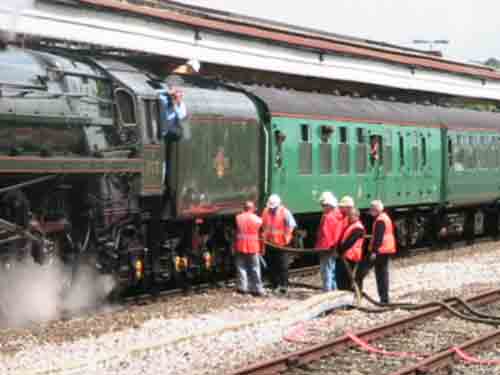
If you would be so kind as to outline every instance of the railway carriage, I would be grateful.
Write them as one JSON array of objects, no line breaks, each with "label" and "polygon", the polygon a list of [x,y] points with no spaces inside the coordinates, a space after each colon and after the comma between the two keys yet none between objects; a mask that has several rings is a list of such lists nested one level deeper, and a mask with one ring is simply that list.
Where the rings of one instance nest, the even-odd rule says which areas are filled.
[{"label": "railway carriage", "polygon": [[367,210],[372,199],[382,199],[393,215],[397,224],[399,246],[403,248],[431,242],[449,236],[496,234],[498,226],[499,175],[498,170],[500,115],[496,113],[382,101],[255,87],[248,87],[248,91],[257,97],[263,112],[263,117],[271,133],[270,190],[279,193],[292,210],[301,216],[302,222],[310,223],[310,230],[318,224],[318,195],[325,190],[332,190],[337,196],[352,195],[362,210]]}]

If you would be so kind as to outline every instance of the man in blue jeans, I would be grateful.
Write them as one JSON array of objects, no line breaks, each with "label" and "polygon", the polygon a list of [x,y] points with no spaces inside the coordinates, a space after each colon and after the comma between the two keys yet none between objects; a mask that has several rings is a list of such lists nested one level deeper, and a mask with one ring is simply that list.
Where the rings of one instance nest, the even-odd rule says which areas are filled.
[{"label": "man in blue jeans", "polygon": [[317,239],[315,247],[320,251],[320,269],[323,285],[323,291],[328,292],[337,289],[335,271],[336,259],[334,251],[341,237],[343,228],[343,216],[337,208],[338,203],[336,197],[330,192],[323,192],[320,198],[320,203],[323,209],[323,213],[317,235]]}]

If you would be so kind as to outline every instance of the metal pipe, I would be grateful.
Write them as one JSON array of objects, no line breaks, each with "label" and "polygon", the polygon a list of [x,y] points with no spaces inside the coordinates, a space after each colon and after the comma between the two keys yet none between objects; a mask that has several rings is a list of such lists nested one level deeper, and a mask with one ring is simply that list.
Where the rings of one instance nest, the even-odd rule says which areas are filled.
[{"label": "metal pipe", "polygon": [[264,192],[267,196],[268,192],[269,171],[270,164],[269,163],[269,139],[270,141],[269,132],[267,128],[266,129],[266,124],[262,123],[263,131],[264,129],[265,139],[265,160],[264,181]]},{"label": "metal pipe", "polygon": [[41,177],[34,179],[22,183],[2,188],[0,190],[0,194],[19,189],[33,185],[44,182],[54,179],[58,177],[58,175],[51,175],[47,176]]}]

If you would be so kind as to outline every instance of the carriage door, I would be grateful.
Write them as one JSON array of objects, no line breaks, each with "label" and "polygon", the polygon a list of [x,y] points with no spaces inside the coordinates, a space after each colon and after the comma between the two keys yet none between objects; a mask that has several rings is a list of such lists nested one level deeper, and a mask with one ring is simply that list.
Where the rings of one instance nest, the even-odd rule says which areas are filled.
[{"label": "carriage door", "polygon": [[423,149],[427,147],[427,141],[425,138],[425,134],[419,131],[411,131],[407,138],[410,150],[410,156],[408,172],[410,179],[407,191],[407,199],[408,203],[415,202],[420,202],[425,189],[424,168],[425,164],[427,164],[427,151],[425,150],[425,155],[422,154]]},{"label": "carriage door", "polygon": [[368,143],[369,151],[368,162],[370,175],[373,185],[373,197],[370,199],[378,199],[385,200],[385,192],[384,187],[385,183],[384,160],[384,135],[383,130],[379,129],[369,131],[369,145]]}]

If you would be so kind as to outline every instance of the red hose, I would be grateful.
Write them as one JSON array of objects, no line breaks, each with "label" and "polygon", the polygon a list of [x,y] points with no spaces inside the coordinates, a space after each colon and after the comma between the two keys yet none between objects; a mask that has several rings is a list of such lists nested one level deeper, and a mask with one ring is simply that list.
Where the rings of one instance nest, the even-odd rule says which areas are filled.
[{"label": "red hose", "polygon": [[482,365],[491,366],[496,366],[500,365],[500,360],[482,360],[478,358],[474,357],[471,356],[464,352],[459,348],[457,347],[453,347],[452,350],[458,355],[461,360],[468,364]]},{"label": "red hose", "polygon": [[348,337],[356,344],[361,348],[368,352],[385,356],[393,357],[406,358],[415,358],[419,359],[424,358],[430,355],[426,353],[400,352],[393,352],[387,351],[373,347],[368,343],[350,332],[346,332],[346,336]]}]

